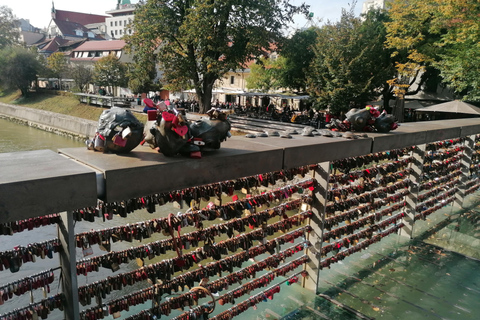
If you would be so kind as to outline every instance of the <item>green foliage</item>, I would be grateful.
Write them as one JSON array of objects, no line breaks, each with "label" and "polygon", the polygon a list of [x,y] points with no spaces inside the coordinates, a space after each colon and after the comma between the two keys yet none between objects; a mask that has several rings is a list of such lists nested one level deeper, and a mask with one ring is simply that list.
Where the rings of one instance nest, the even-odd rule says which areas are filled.
[{"label": "green foliage", "polygon": [[295,91],[305,92],[307,87],[306,81],[307,75],[309,73],[310,65],[315,56],[313,49],[316,42],[318,29],[317,27],[311,27],[304,30],[297,30],[295,34],[290,38],[285,40],[285,43],[280,53],[285,60],[285,64],[280,79],[282,87],[291,89]]},{"label": "green foliage", "polygon": [[281,80],[281,74],[285,68],[285,58],[281,57],[277,57],[276,59],[272,59],[267,57],[263,57],[258,59],[255,63],[250,66],[250,76],[248,77],[247,88],[262,92],[267,92],[274,89],[279,89],[282,85]]},{"label": "green foliage", "polygon": [[87,89],[88,84],[92,81],[93,77],[93,73],[92,69],[83,65],[73,65],[69,70],[69,74],[72,79],[74,79],[75,82],[80,92],[85,92]]},{"label": "green foliage", "polygon": [[36,54],[30,50],[20,47],[7,47],[0,51],[0,80],[10,88],[16,88],[20,90],[23,96],[27,96],[31,83],[37,79],[37,75],[42,68],[42,66]]},{"label": "green foliage", "polygon": [[479,65],[480,59],[480,18],[480,7],[477,0],[412,0],[406,1],[394,0],[390,12],[392,20],[387,25],[388,34],[387,45],[399,52],[407,52],[409,59],[403,64],[399,64],[399,71],[406,66],[405,70],[425,70],[425,67],[432,67],[437,69],[445,84],[454,89],[463,99],[480,101],[480,69]]},{"label": "green foliage", "polygon": [[125,38],[137,61],[145,61],[144,57],[156,54],[156,61],[163,73],[163,81],[170,90],[179,90],[190,87],[195,89],[202,113],[210,106],[214,82],[231,70],[242,69],[247,60],[259,56],[281,37],[281,29],[292,21],[294,14],[300,12],[308,13],[306,6],[297,7],[290,4],[290,0],[224,0],[220,1],[202,0],[150,0],[137,9],[133,23],[135,34]]},{"label": "green foliage", "polygon": [[[311,65],[312,72],[308,76],[308,91],[314,98],[317,104],[322,108],[329,108],[334,113],[346,112],[353,107],[364,107],[366,102],[374,99],[384,88],[386,80],[393,77],[394,71],[393,63],[388,52],[384,47],[385,31],[383,27],[383,22],[387,18],[383,13],[375,11],[366,16],[364,21],[354,16],[353,10],[347,11],[343,10],[341,20],[336,23],[329,22],[318,31],[317,43],[314,48],[315,56]],[[386,95],[389,90],[385,90]]]},{"label": "green foliage", "polygon": [[125,86],[128,82],[126,75],[126,67],[115,55],[111,54],[110,55],[103,57],[97,61],[94,65],[93,76],[93,80],[97,86],[102,86],[111,87],[112,89],[116,86]]},{"label": "green foliage", "polygon": [[58,78],[59,82],[59,87],[61,90],[61,80],[68,69],[68,61],[66,56],[61,52],[56,52],[47,57],[47,60],[46,67],[51,76],[55,78]]},{"label": "green foliage", "polygon": [[464,48],[460,46],[447,50],[446,53],[441,55],[442,59],[435,64],[440,70],[445,83],[448,83],[450,87],[454,88],[457,93],[465,100],[472,101],[480,101],[480,38],[478,43],[474,43],[466,44]]},{"label": "green foliage", "polygon": [[11,9],[6,6],[0,6],[0,49],[17,44],[19,38],[19,34],[18,30],[19,22],[14,16]]},{"label": "green foliage", "polygon": [[290,38],[282,39],[282,43],[279,43],[279,56],[272,59],[271,55],[258,59],[257,62],[250,67],[251,73],[248,79],[247,88],[265,92],[270,90],[283,88],[295,91],[305,92],[307,87],[306,78],[310,70],[310,64],[315,56],[313,48],[316,42],[318,28],[313,27],[303,30],[297,30],[295,34]]},{"label": "green foliage", "polygon": [[68,60],[64,53],[60,52],[56,52],[52,54],[47,58],[47,65],[46,65],[52,76],[60,79],[67,70],[68,68]]},{"label": "green foliage", "polygon": [[136,56],[136,62],[128,64],[128,86],[133,92],[138,93],[161,90],[161,85],[154,83],[156,75],[156,71],[155,56],[152,54],[144,56]]}]

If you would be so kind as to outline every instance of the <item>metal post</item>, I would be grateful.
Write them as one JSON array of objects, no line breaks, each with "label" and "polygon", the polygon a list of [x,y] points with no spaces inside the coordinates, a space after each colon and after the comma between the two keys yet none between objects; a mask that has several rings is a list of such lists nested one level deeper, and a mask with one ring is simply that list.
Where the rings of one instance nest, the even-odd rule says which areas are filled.
[{"label": "metal post", "polygon": [[318,186],[314,191],[313,202],[312,207],[313,215],[309,222],[312,229],[308,236],[308,240],[312,243],[314,250],[307,249],[307,253],[311,261],[305,265],[304,270],[308,272],[309,277],[303,279],[303,287],[317,293],[318,295],[318,287],[321,255],[323,231],[323,221],[325,221],[325,210],[327,198],[328,185],[330,172],[330,162],[323,162],[318,165],[317,169],[312,171],[312,175],[317,182]]},{"label": "metal post", "polygon": [[75,238],[73,214],[72,212],[64,212],[60,214],[61,220],[58,224],[58,237],[62,246],[63,250],[61,250],[59,255],[60,259],[60,264],[62,272],[62,291],[65,295],[64,316],[66,320],[79,320],[79,314],[80,312],[79,307],[78,284],[76,270],[76,251]]},{"label": "metal post", "polygon": [[467,188],[466,184],[469,180],[470,171],[470,167],[472,163],[472,156],[474,152],[475,144],[475,135],[471,135],[466,137],[466,139],[464,143],[465,149],[460,160],[461,162],[461,171],[462,173],[460,177],[460,183],[458,188],[458,192],[455,195],[455,200],[454,204],[460,207],[463,207],[464,202],[466,195],[465,193]]},{"label": "metal post", "polygon": [[420,186],[422,182],[422,178],[424,161],[426,146],[427,145],[423,144],[415,147],[412,155],[414,159],[411,165],[412,172],[410,176],[411,183],[409,187],[409,193],[406,198],[406,202],[404,222],[405,225],[398,234],[408,236],[413,239],[413,228],[415,220],[416,208],[418,196],[420,192]]}]

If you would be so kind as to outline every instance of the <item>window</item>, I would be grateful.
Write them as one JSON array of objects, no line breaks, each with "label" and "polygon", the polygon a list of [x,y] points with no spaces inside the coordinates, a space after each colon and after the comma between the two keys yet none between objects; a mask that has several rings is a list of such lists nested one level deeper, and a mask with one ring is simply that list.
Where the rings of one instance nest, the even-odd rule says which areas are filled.
[{"label": "window", "polygon": [[127,20],[124,20],[124,26],[128,25],[127,24]]},{"label": "window", "polygon": [[118,30],[115,30],[115,35],[118,35]]},{"label": "window", "polygon": [[117,26],[117,21],[115,21],[115,26]]},{"label": "window", "polygon": [[230,84],[233,85],[235,84],[235,78],[236,77],[232,76],[230,78]]},{"label": "window", "polygon": [[119,30],[119,34],[122,35],[123,31],[124,30]]},{"label": "window", "polygon": [[113,21],[110,21],[110,26],[113,27]]},{"label": "window", "polygon": [[118,21],[120,27],[122,25],[122,21],[120,21],[122,20]]}]

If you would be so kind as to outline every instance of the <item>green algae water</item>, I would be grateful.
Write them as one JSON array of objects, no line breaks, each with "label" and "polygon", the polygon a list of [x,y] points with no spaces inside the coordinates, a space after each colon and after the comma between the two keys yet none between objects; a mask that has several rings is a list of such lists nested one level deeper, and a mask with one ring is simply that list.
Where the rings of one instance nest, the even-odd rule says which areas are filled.
[{"label": "green algae water", "polygon": [[[316,297],[311,306],[331,319],[406,319],[412,320],[431,319],[479,319],[480,309],[480,263],[478,259],[480,252],[480,196],[475,194],[466,199],[468,209],[461,209],[448,206],[433,214],[424,221],[418,221],[415,225],[415,236],[413,240],[397,235],[392,235],[355,256],[350,256],[328,270],[322,270],[319,285],[320,297]],[[320,296],[325,295],[361,313],[361,317],[352,313],[347,316],[339,314],[338,307],[333,307],[331,302]],[[310,319],[317,319],[311,315]]]},{"label": "green algae water", "polygon": [[22,151],[26,151],[48,149],[56,151],[58,148],[79,147],[86,146],[83,142],[72,139],[68,137],[59,135],[41,130],[0,118],[0,153],[4,153]]}]

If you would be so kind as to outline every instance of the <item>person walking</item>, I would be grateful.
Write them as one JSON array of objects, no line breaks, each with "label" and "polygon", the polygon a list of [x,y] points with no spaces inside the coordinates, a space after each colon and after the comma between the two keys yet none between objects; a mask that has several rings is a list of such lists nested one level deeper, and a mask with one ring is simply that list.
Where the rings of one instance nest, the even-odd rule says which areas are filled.
[{"label": "person walking", "polygon": [[153,99],[152,99],[155,104],[157,104],[161,101],[160,92],[158,91],[156,91],[154,96]]}]

